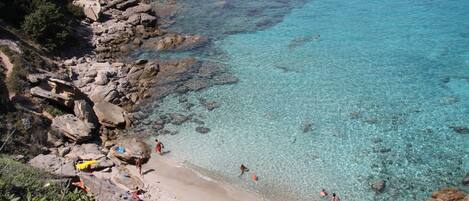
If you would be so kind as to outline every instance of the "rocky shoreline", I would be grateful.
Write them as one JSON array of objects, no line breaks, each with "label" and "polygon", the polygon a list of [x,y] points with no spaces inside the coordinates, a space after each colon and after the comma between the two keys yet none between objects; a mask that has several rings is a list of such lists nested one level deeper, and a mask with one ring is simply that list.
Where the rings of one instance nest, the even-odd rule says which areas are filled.
[{"label": "rocky shoreline", "polygon": [[[155,13],[172,13],[176,5],[167,6],[168,10],[153,6],[146,1],[134,0],[81,0],[74,3],[83,8],[87,18],[81,22],[85,28],[84,33],[90,33],[85,38],[93,47],[93,53],[80,57],[75,57],[55,62],[58,67],[56,71],[41,71],[28,75],[27,79],[31,87],[28,93],[40,102],[46,102],[62,109],[67,114],[55,115],[45,110],[25,109],[51,121],[50,130],[47,134],[47,140],[51,146],[42,154],[29,161],[30,164],[66,178],[81,178],[99,200],[120,200],[129,198],[125,192],[137,186],[143,187],[143,179],[131,172],[126,165],[133,165],[136,159],[149,160],[151,151],[145,141],[129,136],[129,130],[136,123],[151,124],[156,135],[175,134],[174,131],[164,129],[166,124],[180,125],[186,122],[193,122],[199,125],[195,130],[203,135],[211,131],[195,114],[187,115],[175,113],[160,114],[155,122],[144,122],[146,113],[138,111],[138,106],[174,93],[185,93],[191,91],[198,91],[215,85],[232,84],[238,81],[223,64],[199,60],[189,57],[178,59],[132,59],[128,55],[137,48],[150,49],[157,52],[191,50],[198,48],[208,43],[209,39],[205,36],[174,33],[163,28],[174,22],[161,18]],[[468,200],[468,196],[456,189],[444,189],[433,194],[431,200]],[[78,160],[97,160],[96,164],[92,165],[89,170],[108,173],[106,177],[96,178],[87,173],[76,172],[74,165]],[[200,98],[199,103],[209,111],[219,107],[216,102]],[[372,189],[379,193],[385,188],[385,181],[381,180],[372,184]],[[179,101],[187,111],[195,104],[182,97]],[[311,129],[311,125],[306,123],[301,129],[306,132]],[[122,153],[117,151],[122,146],[126,151]],[[466,176],[463,181],[465,185],[469,184]],[[468,133],[464,129],[457,129],[462,133]]]},{"label": "rocky shoreline", "polygon": [[[37,70],[27,76],[30,88],[23,97],[29,97],[35,102],[46,103],[62,110],[65,114],[53,114],[47,110],[39,108],[22,108],[26,111],[51,121],[50,130],[47,134],[47,141],[50,146],[41,154],[30,160],[29,164],[66,178],[80,178],[94,195],[97,200],[117,200],[128,199],[127,191],[132,190],[137,186],[144,188],[141,177],[130,173],[125,164],[135,164],[136,159],[145,161],[150,158],[151,150],[144,140],[132,137],[127,133],[134,123],[144,118],[144,114],[137,111],[138,105],[145,104],[145,100],[156,100],[173,93],[184,93],[190,91],[197,91],[214,85],[235,83],[238,79],[230,74],[224,66],[218,63],[199,61],[194,58],[188,57],[179,59],[159,60],[132,59],[129,55],[135,48],[145,48],[157,51],[191,50],[202,46],[208,41],[206,37],[195,35],[183,35],[162,29],[166,21],[160,21],[154,10],[155,6],[146,1],[134,0],[76,0],[73,4],[82,7],[87,19],[83,20],[79,32],[84,34],[83,40],[93,45],[93,52],[84,56],[54,61],[56,66],[55,70]],[[88,173],[78,172],[74,167],[78,161],[88,161],[95,159],[96,163],[90,166],[88,171],[116,172],[103,178],[92,178]],[[169,121],[179,121],[182,117],[172,115]],[[123,148],[124,152],[116,151],[118,147]],[[101,189],[104,184],[105,190]]]}]

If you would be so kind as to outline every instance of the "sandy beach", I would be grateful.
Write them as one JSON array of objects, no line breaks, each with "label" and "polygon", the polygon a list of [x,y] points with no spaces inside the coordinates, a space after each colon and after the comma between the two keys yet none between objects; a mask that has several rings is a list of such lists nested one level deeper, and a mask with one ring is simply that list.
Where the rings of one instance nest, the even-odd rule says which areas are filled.
[{"label": "sandy beach", "polygon": [[[147,192],[145,196],[147,200],[156,201],[258,201],[265,200],[259,195],[253,192],[235,187],[234,186],[217,181],[204,179],[192,170],[165,156],[161,156],[153,154],[149,161],[143,165],[142,170],[144,174],[143,179]],[[128,166],[132,173],[137,174],[137,169],[133,166]]]}]

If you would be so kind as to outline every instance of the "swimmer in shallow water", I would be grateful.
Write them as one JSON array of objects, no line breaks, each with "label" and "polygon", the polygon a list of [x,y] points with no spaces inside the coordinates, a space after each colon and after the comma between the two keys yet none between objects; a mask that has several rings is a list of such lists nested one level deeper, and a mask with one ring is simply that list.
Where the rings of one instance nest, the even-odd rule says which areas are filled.
[{"label": "swimmer in shallow water", "polygon": [[320,197],[324,197],[328,196],[328,194],[326,190],[324,189],[323,188],[320,192]]},{"label": "swimmer in shallow water", "polygon": [[249,172],[249,169],[243,164],[241,164],[240,169],[241,170],[241,174],[238,176],[242,176],[245,172]]},{"label": "swimmer in shallow water", "polygon": [[333,192],[331,199],[331,201],[340,201],[340,198],[334,193]]}]

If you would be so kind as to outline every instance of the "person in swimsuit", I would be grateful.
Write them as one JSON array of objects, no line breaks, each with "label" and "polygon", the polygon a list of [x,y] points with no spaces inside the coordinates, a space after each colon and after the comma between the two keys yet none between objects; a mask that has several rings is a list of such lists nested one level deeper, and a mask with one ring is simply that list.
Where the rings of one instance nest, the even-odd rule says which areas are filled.
[{"label": "person in swimsuit", "polygon": [[155,151],[161,155],[162,155],[162,150],[164,147],[163,143],[162,143],[156,139],[155,138],[156,148],[155,146]]},{"label": "person in swimsuit", "polygon": [[326,190],[324,189],[323,188],[320,192],[320,197],[324,197],[328,196],[328,194]]},{"label": "person in swimsuit", "polygon": [[244,173],[249,171],[249,169],[243,164],[241,164],[240,168],[241,172],[240,176],[244,174]]},{"label": "person in swimsuit", "polygon": [[331,201],[340,201],[340,198],[334,193],[333,192],[331,199]]},{"label": "person in swimsuit", "polygon": [[142,175],[142,159],[141,158],[137,158],[136,160],[135,158],[135,164],[139,171],[139,174]]}]

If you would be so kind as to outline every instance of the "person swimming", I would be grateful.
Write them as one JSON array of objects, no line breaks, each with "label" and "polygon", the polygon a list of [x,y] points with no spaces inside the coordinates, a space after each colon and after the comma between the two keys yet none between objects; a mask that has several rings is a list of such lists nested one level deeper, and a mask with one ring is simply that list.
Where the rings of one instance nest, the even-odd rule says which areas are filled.
[{"label": "person swimming", "polygon": [[335,194],[337,193],[333,193],[331,199],[331,201],[340,201],[340,198]]},{"label": "person swimming", "polygon": [[241,164],[240,168],[241,172],[240,176],[242,176],[245,172],[249,172],[249,169],[243,164]]},{"label": "person swimming", "polygon": [[328,194],[326,190],[324,189],[323,188],[320,192],[320,197],[324,197],[328,196]]}]

